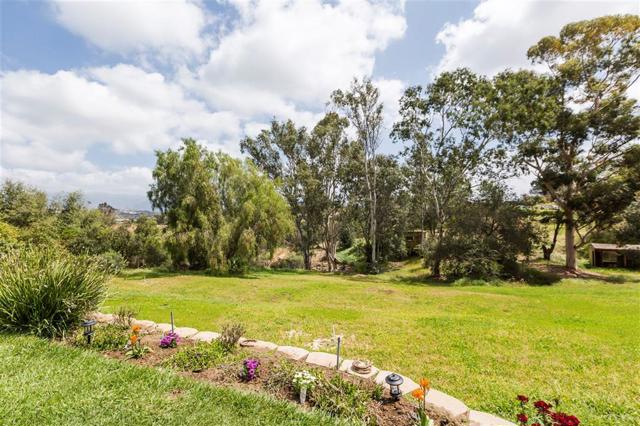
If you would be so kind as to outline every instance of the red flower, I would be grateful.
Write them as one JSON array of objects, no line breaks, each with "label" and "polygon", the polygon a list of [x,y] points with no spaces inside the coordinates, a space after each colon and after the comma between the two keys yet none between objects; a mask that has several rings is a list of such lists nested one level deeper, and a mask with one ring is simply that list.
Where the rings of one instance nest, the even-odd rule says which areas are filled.
[{"label": "red flower", "polygon": [[544,401],[540,400],[534,402],[534,407],[541,413],[548,414],[550,410],[551,406],[551,405]]},{"label": "red flower", "polygon": [[516,399],[523,403],[527,403],[529,400],[529,398],[527,396],[523,395],[518,395]]},{"label": "red flower", "polygon": [[528,418],[526,414],[522,413],[521,413],[517,415],[517,421],[521,423],[522,425],[526,425],[527,421],[528,423]]},{"label": "red flower", "polygon": [[554,422],[554,426],[577,426],[581,423],[577,417],[560,412],[556,413],[552,413],[551,418]]}]

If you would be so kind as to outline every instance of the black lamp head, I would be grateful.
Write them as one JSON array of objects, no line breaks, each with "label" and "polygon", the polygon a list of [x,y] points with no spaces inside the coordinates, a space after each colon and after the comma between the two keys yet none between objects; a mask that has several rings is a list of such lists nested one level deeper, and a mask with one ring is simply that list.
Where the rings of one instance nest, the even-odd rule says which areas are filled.
[{"label": "black lamp head", "polygon": [[395,373],[391,373],[385,377],[385,381],[390,387],[390,393],[393,399],[399,399],[402,393],[399,387],[404,383],[403,377]]}]

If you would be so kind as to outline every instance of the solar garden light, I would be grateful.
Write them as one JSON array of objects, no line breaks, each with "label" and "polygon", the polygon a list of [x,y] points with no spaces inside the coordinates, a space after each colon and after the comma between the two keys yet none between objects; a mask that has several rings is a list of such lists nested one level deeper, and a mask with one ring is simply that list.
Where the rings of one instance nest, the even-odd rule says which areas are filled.
[{"label": "solar garden light", "polygon": [[94,325],[96,325],[97,321],[95,320],[84,320],[81,324],[83,328],[83,334],[87,340],[87,344],[90,345],[91,343],[92,337],[95,331],[94,329]]},{"label": "solar garden light", "polygon": [[399,400],[402,394],[400,387],[404,382],[403,378],[399,375],[395,373],[391,373],[385,377],[385,381],[390,387],[390,391],[391,397],[395,400]]}]

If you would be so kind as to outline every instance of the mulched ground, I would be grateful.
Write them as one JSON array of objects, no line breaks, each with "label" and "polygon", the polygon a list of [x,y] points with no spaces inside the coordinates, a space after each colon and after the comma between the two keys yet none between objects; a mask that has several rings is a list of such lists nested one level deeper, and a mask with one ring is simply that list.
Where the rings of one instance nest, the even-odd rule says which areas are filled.
[{"label": "mulched ground", "polygon": [[[249,347],[242,347],[239,359],[256,358],[260,360],[260,366],[258,370],[258,376],[250,382],[244,381],[240,375],[242,368],[242,361],[219,366],[198,372],[179,372],[178,374],[220,386],[229,387],[245,391],[261,393],[268,393],[278,398],[298,402],[298,396],[292,388],[271,390],[266,385],[274,366],[288,359],[278,352]],[[381,426],[413,426],[417,423],[416,404],[406,399],[395,401],[390,398],[386,389],[382,401],[371,401],[368,408],[369,416],[375,420],[375,424]],[[187,339],[181,339],[178,348],[171,348],[163,349],[158,346],[162,333],[146,333],[142,332],[140,342],[153,350],[138,359],[127,359],[122,351],[107,351],[102,353],[106,357],[119,359],[137,365],[153,367],[159,367],[181,347],[188,345],[195,345],[197,342]],[[314,366],[305,363],[288,360],[299,365],[301,370],[312,368],[322,370],[327,377],[337,374],[348,380],[356,383],[361,382],[365,387],[367,379],[363,379],[332,369]],[[450,419],[446,413],[433,407],[427,407],[430,417],[435,420],[435,426],[460,426],[464,423]],[[305,408],[312,408],[308,401]],[[174,397],[179,398],[179,391]]]}]

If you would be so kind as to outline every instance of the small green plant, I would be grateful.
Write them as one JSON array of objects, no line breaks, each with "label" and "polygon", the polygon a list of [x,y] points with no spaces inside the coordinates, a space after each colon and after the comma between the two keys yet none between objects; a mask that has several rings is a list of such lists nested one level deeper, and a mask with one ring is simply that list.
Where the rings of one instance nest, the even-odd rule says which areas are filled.
[{"label": "small green plant", "polygon": [[123,269],[127,267],[127,260],[118,251],[110,250],[95,256],[95,260],[105,269],[111,273],[115,275],[119,274]]},{"label": "small green plant", "polygon": [[29,333],[44,337],[55,337],[62,336],[79,325],[81,321],[91,312],[95,311],[105,297],[108,274],[100,265],[85,257],[76,257],[52,248],[22,248],[5,253],[0,260],[0,330]]},{"label": "small green plant", "polygon": [[114,323],[120,326],[127,328],[131,327],[134,319],[136,315],[136,311],[131,308],[124,306],[119,307],[114,316]]},{"label": "small green plant", "polygon": [[[129,340],[129,329],[118,324],[104,324],[96,327],[90,346],[92,348],[100,351],[119,350],[125,347]],[[81,329],[76,332],[73,342],[74,346],[89,347]]]},{"label": "small green plant", "polygon": [[199,372],[217,365],[222,362],[225,356],[228,352],[217,340],[211,343],[199,342],[192,346],[184,346],[180,349],[171,357],[166,362],[167,365],[174,368],[185,371]]},{"label": "small green plant", "polygon": [[235,348],[235,347],[245,330],[243,325],[238,323],[233,323],[231,324],[227,324],[223,326],[218,342],[226,352],[232,352]]},{"label": "small green plant", "polygon": [[310,396],[316,408],[323,410],[333,416],[355,420],[359,422],[367,422],[369,417],[368,414],[368,404],[372,397],[372,392],[351,381],[344,379],[341,375],[337,374],[329,378],[321,377]]},{"label": "small green plant", "polygon": [[147,353],[152,351],[147,346],[141,345],[139,334],[140,330],[140,326],[134,325],[132,328],[132,333],[129,338],[129,341],[126,347],[125,357],[130,358],[134,358],[136,359],[141,358]]},{"label": "small green plant", "polygon": [[288,360],[284,360],[281,362],[277,363],[271,367],[264,386],[271,392],[275,394],[278,394],[282,392],[291,392],[293,389],[293,380],[297,370],[297,366],[292,362]]}]

